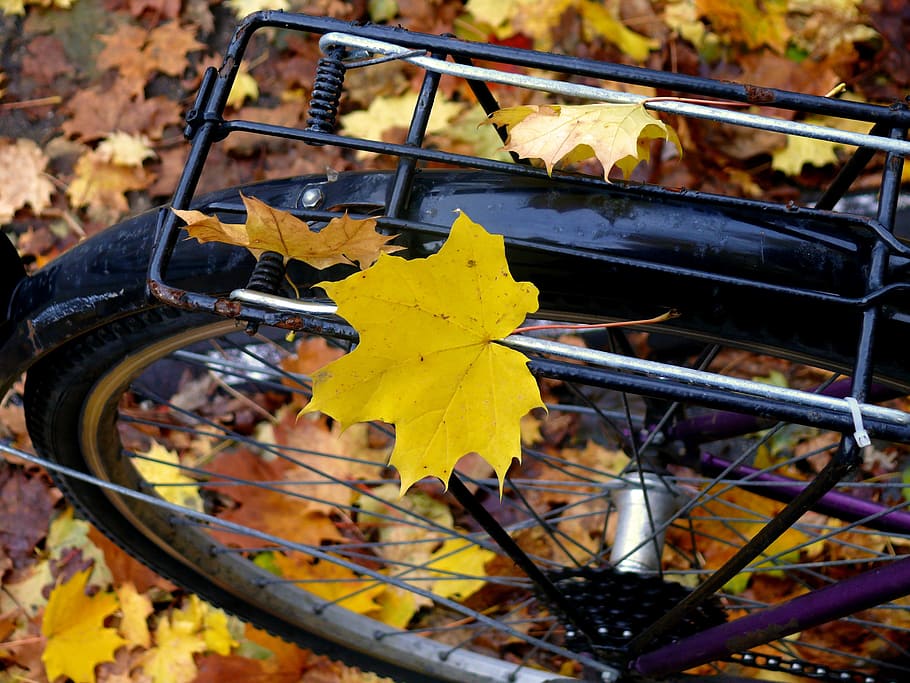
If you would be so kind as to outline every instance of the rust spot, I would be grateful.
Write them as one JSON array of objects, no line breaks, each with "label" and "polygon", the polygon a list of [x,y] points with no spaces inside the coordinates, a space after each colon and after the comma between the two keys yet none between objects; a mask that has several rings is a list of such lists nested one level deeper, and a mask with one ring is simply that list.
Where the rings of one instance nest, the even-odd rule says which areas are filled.
[{"label": "rust spot", "polygon": [[288,315],[283,317],[277,322],[272,324],[282,329],[286,329],[298,331],[304,328],[303,319],[300,315]]},{"label": "rust spot", "polygon": [[180,308],[189,309],[187,292],[184,290],[171,288],[159,282],[149,280],[148,285],[149,289],[153,296],[164,303]]},{"label": "rust spot", "polygon": [[773,91],[770,89],[749,84],[745,84],[744,87],[747,99],[750,103],[763,104],[771,103],[775,101],[775,97]]},{"label": "rust spot", "polygon": [[226,299],[217,299],[214,305],[214,309],[217,314],[231,318],[237,317],[242,312],[242,304],[239,302],[233,301]]}]

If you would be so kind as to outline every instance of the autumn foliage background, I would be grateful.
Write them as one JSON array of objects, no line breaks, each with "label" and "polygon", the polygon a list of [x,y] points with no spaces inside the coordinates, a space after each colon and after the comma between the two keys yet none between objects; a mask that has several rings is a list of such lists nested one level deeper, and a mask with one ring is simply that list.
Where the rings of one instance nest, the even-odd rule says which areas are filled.
[{"label": "autumn foliage background", "polygon": [[[168,200],[187,153],[181,123],[206,66],[217,65],[237,18],[260,8],[288,9],[352,20],[386,22],[429,33],[453,32],[466,39],[497,42],[824,95],[841,82],[850,97],[887,104],[910,92],[910,6],[903,0],[505,0],[225,0],[0,0],[0,224],[30,269],[40,268],[71,246],[122,218]],[[47,680],[41,657],[52,634],[46,623],[51,588],[93,565],[92,585],[117,598],[107,616],[119,608],[118,638],[129,645],[91,674],[103,682],[152,681],[156,683],[227,680],[352,681],[371,679],[227,618],[132,560],[74,514],[41,470],[12,461],[0,467],[0,680]],[[783,200],[811,194],[845,153],[834,145],[674,120],[685,153],[681,159],[668,154],[635,171],[636,180]],[[303,125],[318,50],[314,39],[270,32],[257,37],[231,98],[229,114],[287,125]],[[389,165],[389,160],[322,148],[317,155],[277,142],[238,136],[215,148],[201,182],[202,191],[274,177]],[[393,61],[368,81],[351,72],[340,118],[344,131],[380,139],[402,141],[420,76],[408,67]],[[468,93],[446,78],[429,131],[434,145],[453,150],[495,156],[498,146]],[[17,390],[0,403],[0,437],[20,448],[29,448]],[[504,105],[539,103],[543,97],[503,88],[497,92]],[[66,614],[81,611],[74,594],[55,627],[66,631]]]}]

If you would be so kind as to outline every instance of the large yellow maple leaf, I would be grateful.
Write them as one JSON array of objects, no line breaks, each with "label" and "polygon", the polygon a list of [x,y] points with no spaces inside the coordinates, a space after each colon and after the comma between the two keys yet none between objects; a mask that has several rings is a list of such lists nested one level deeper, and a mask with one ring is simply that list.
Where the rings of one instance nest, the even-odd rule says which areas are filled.
[{"label": "large yellow maple leaf", "polygon": [[651,140],[664,139],[674,145],[681,155],[682,150],[678,137],[672,128],[649,114],[642,103],[622,104],[601,103],[586,105],[531,105],[508,108],[497,111],[489,119],[496,126],[506,126],[509,136],[504,150],[516,152],[520,157],[542,159],[549,174],[559,162],[572,163],[595,157],[602,163],[606,180],[613,166],[618,167],[626,179],[640,162],[649,160]]},{"label": "large yellow maple leaf", "polygon": [[218,241],[248,248],[255,254],[272,250],[287,257],[298,259],[320,269],[334,265],[358,263],[362,269],[370,266],[381,253],[391,253],[402,248],[386,243],[395,237],[375,232],[376,221],[372,219],[354,219],[346,214],[332,219],[325,228],[317,232],[310,229],[309,225],[288,212],[272,207],[258,199],[240,194],[248,213],[245,224],[222,223],[217,217],[191,210],[173,210],[186,224],[186,231],[200,242]]},{"label": "large yellow maple leaf", "polygon": [[49,681],[53,681],[59,676],[67,676],[76,683],[95,683],[95,670],[97,664],[114,660],[114,651],[128,642],[118,634],[115,629],[104,627],[104,620],[119,608],[116,594],[109,592],[100,592],[90,597],[85,594],[85,588],[92,569],[87,569],[73,576],[69,581],[57,585],[51,593],[42,622],[42,634],[48,639],[42,658]]},{"label": "large yellow maple leaf", "polygon": [[326,282],[321,285],[338,305],[338,313],[357,329],[361,341],[355,350],[314,374],[314,398],[303,412],[321,410],[346,425],[361,421],[382,420],[396,425],[396,443],[389,462],[400,471],[402,493],[422,477],[434,476],[446,483],[458,459],[474,451],[492,464],[501,481],[514,458],[520,458],[520,418],[534,407],[542,406],[538,387],[527,367],[527,357],[494,342],[510,334],[537,306],[537,289],[531,283],[514,281],[507,268],[503,237],[490,234],[462,213],[455,221],[449,237],[436,255],[411,261],[383,254],[373,267],[338,282]]}]

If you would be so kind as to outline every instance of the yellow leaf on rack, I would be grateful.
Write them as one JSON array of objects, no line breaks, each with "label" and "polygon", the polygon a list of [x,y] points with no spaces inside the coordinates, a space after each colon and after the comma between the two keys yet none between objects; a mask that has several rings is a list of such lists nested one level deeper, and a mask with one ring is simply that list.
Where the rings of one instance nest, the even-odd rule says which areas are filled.
[{"label": "yellow leaf on rack", "polygon": [[127,642],[112,628],[104,627],[104,620],[118,609],[117,595],[110,592],[100,592],[90,597],[85,594],[85,588],[92,570],[88,569],[73,576],[69,581],[57,585],[51,594],[45,611],[41,629],[48,641],[42,657],[49,681],[53,681],[60,676],[67,676],[77,683],[94,683],[96,679],[94,670],[97,664],[114,660],[114,652]]},{"label": "yellow leaf on rack", "polygon": [[576,163],[596,156],[603,166],[605,180],[615,165],[627,179],[639,162],[648,160],[650,155],[650,141],[660,139],[671,142],[682,155],[682,149],[675,131],[666,124],[650,115],[642,103],[634,104],[600,104],[569,106],[559,105],[531,105],[504,109],[494,113],[490,118],[491,124],[507,126],[509,137],[504,149],[517,153],[520,157],[542,159],[549,174],[558,163]]},{"label": "yellow leaf on rack", "polygon": [[308,224],[285,211],[271,207],[260,200],[240,194],[248,213],[246,224],[223,224],[218,218],[195,211],[173,210],[187,224],[186,228],[190,236],[201,242],[217,241],[249,248],[255,255],[265,251],[273,251],[288,257],[301,260],[316,268],[322,269],[333,265],[357,263],[361,268],[367,268],[383,253],[392,253],[403,248],[387,244],[394,236],[383,235],[375,231],[376,221],[372,219],[355,219],[345,214],[330,220],[327,226],[318,232],[311,230]]},{"label": "yellow leaf on rack", "polygon": [[537,306],[537,289],[529,282],[516,283],[507,269],[503,237],[490,234],[461,213],[440,252],[425,259],[406,260],[382,254],[375,266],[341,281],[320,284],[338,305],[338,313],[358,330],[361,341],[355,350],[315,373],[313,399],[303,412],[324,411],[344,425],[377,419],[396,424],[396,443],[389,462],[400,471],[402,493],[420,479],[431,475],[447,482],[458,459],[474,451],[491,463],[502,481],[513,459],[520,458],[520,418],[534,407],[543,406],[537,385],[528,369],[526,356],[494,342],[510,334]]}]

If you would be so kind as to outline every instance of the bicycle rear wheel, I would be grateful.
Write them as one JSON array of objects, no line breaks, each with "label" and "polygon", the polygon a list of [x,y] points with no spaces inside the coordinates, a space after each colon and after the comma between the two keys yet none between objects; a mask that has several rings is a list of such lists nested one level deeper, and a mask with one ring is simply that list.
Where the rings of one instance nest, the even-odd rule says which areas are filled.
[{"label": "bicycle rear wheel", "polygon": [[[404,680],[544,681],[606,673],[623,664],[625,642],[719,566],[781,507],[761,494],[761,486],[741,487],[732,475],[720,480],[709,473],[710,457],[757,468],[765,475],[808,479],[832,453],[837,435],[794,425],[774,425],[756,436],[718,439],[681,438],[682,431],[712,412],[563,383],[550,389],[551,410],[566,442],[527,448],[521,465],[513,468],[500,502],[494,477],[481,464],[467,460],[460,473],[482,504],[555,585],[597,623],[598,642],[582,639],[562,612],[548,603],[469,515],[431,483],[420,484],[402,500],[385,462],[392,436],[382,424],[339,432],[324,418],[294,419],[308,393],[311,365],[350,348],[349,339],[304,337],[299,344],[266,327],[251,337],[227,320],[157,308],[124,318],[57,351],[30,371],[26,395],[32,438],[39,451],[68,466],[187,508],[185,514],[62,477],[60,484],[82,511],[121,545],[165,575],[219,605],[278,634],[348,662]],[[892,561],[910,542],[910,535],[894,530],[885,535],[817,513],[808,515],[727,587],[720,598],[688,619],[683,631],[718,624],[724,614],[746,614],[787,595],[839,580],[854,566]],[[899,676],[909,672],[910,612],[900,603],[767,645],[760,657],[790,658],[814,676],[820,668]],[[658,574],[612,570],[611,557],[621,493],[663,489],[678,499],[670,516]],[[877,443],[859,478],[844,486],[849,493],[885,506],[903,507],[903,446]],[[698,347],[708,343],[701,360],[748,377],[751,357],[721,350],[723,329],[705,343],[705,330],[660,352],[667,362],[690,363]],[[623,474],[636,451],[654,467],[660,484],[636,488],[637,475]],[[774,360],[772,366],[803,385],[828,378],[825,373]],[[645,444],[634,437],[657,420],[678,437],[664,444]],[[740,663],[714,665],[709,672],[739,672]],[[592,344],[625,344],[621,338],[588,340]],[[653,538],[642,534],[636,546],[653,545]],[[890,376],[891,384],[905,384],[907,376]],[[642,350],[650,344],[644,337],[632,340]]]}]

